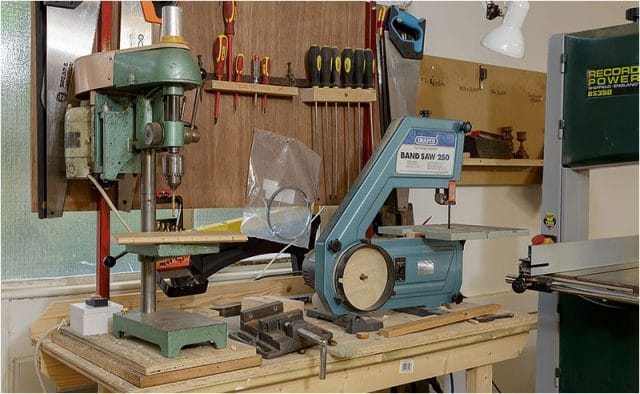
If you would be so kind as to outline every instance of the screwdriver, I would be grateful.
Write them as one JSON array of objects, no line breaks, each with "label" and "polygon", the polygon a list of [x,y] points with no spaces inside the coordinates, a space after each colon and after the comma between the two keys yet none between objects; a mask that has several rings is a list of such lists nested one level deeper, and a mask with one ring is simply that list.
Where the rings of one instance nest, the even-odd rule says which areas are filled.
[{"label": "screwdriver", "polygon": [[[330,87],[330,82],[332,67],[331,48],[327,46],[322,46],[320,52],[321,61],[320,80],[320,86],[324,88]],[[322,138],[323,152],[324,154],[324,141],[326,133],[328,133],[329,126],[328,113],[328,103],[326,100],[325,103],[323,136]],[[332,198],[331,193],[327,195],[326,191],[328,180],[326,169],[326,165],[324,165],[325,177],[325,195],[330,199]],[[323,164],[325,162],[323,154]]]},{"label": "screwdriver", "polygon": [[[234,64],[235,76],[235,81],[240,83],[241,79],[241,75],[243,71],[244,61],[244,54],[240,53],[236,55]],[[234,94],[234,112],[235,114],[237,107],[238,94],[237,90]]]},{"label": "screwdriver", "polygon": [[[260,58],[257,54],[253,56],[252,65],[252,71],[253,83],[256,84],[258,83],[258,79],[260,74]],[[257,93],[254,94],[254,98],[253,105],[255,106],[257,102]]]},{"label": "screwdriver", "polygon": [[[333,156],[334,154],[333,173],[332,175],[333,179],[333,192],[334,198],[337,198],[338,180],[338,146],[338,121],[337,100],[334,103],[334,125],[335,129],[334,133]],[[340,88],[341,84],[340,76],[341,72],[341,56],[338,47],[331,47],[331,57],[333,62],[333,66],[331,72],[331,88]]]},{"label": "screwdriver", "polygon": [[[347,46],[342,53],[342,69],[343,87],[349,89],[352,87],[353,75],[353,50]],[[345,135],[345,158],[347,177],[347,188],[350,188],[350,173],[351,175],[350,166],[350,146],[349,146],[351,130],[350,113],[350,102],[347,100],[347,108],[346,119],[347,129]]]},{"label": "screwdriver", "polygon": [[232,49],[232,41],[235,34],[234,26],[236,18],[236,8],[235,1],[222,1],[223,11],[223,16],[225,28],[225,34],[228,38],[228,50],[227,63],[228,81],[232,81],[232,72],[231,63],[233,54]]},{"label": "screwdriver", "polygon": [[[315,87],[320,85],[320,75],[321,65],[320,48],[318,45],[312,44],[309,49],[307,59],[309,74],[310,86]],[[317,101],[314,101],[314,107],[315,112],[314,115],[314,130],[312,138],[312,144],[315,152],[318,139],[318,106]]]},{"label": "screwdriver", "polygon": [[[366,89],[372,89],[374,86],[375,62],[372,49],[368,48],[364,52],[364,58],[365,64],[363,86]],[[371,102],[368,103],[369,121],[370,142],[371,150],[371,154],[373,153],[374,143],[374,132],[372,104]]]},{"label": "screwdriver", "polygon": [[[261,83],[264,84],[269,84],[269,80],[270,66],[271,62],[269,57],[265,56],[266,57],[263,57],[260,63],[261,79]],[[263,94],[263,113],[266,113],[267,97],[267,93]]]},{"label": "screwdriver", "polygon": [[[363,88],[364,68],[365,67],[364,60],[364,52],[361,48],[357,48],[354,53],[354,64],[353,83],[356,88]],[[358,151],[358,161],[359,169],[363,168],[362,167],[362,130],[361,123],[360,106],[360,102],[357,102],[357,108],[356,117],[357,121],[356,142],[357,147]]]},{"label": "screwdriver", "polygon": [[[222,80],[224,73],[225,61],[227,57],[228,39],[226,35],[222,34],[217,36],[214,47],[215,73],[217,80]],[[214,120],[214,124],[216,124],[218,119],[219,111],[220,92],[218,89],[215,96]]]}]

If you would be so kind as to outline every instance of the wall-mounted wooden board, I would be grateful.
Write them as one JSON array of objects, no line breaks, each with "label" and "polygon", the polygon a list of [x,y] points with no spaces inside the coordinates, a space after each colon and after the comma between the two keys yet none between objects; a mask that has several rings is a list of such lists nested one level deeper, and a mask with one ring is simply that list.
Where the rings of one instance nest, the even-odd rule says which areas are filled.
[{"label": "wall-mounted wooden board", "polygon": [[[500,133],[500,127],[509,126],[513,128],[514,143],[516,151],[519,144],[515,139],[517,131],[527,131],[527,139],[524,145],[531,159],[543,159],[545,99],[546,95],[546,74],[537,72],[490,65],[483,65],[487,70],[487,78],[480,89],[479,77],[481,64],[426,55],[422,60],[418,90],[416,114],[423,109],[432,110],[431,117],[467,120],[471,122],[474,130],[481,130]],[[482,167],[478,166],[464,166],[460,184],[472,185],[491,184],[524,184],[541,182],[541,167],[499,166]]]},{"label": "wall-mounted wooden board", "polygon": [[[185,208],[223,207],[241,207],[245,205],[249,157],[254,127],[297,138],[321,154],[320,141],[312,143],[314,106],[303,103],[299,97],[268,97],[266,113],[261,110],[262,97],[258,96],[257,104],[253,106],[253,95],[239,95],[237,111],[233,112],[233,94],[220,94],[220,116],[216,125],[213,121],[214,93],[205,93],[199,108],[196,123],[201,132],[201,142],[184,147],[185,175],[177,193],[184,197]],[[251,59],[254,54],[271,57],[271,76],[282,77],[287,74],[287,62],[291,62],[292,71],[296,78],[306,78],[306,52],[311,44],[358,48],[364,47],[365,2],[242,2],[236,2],[237,12],[233,42],[233,55],[242,52],[245,56],[244,75],[251,74]],[[355,121],[356,109],[351,105],[350,152],[345,152],[346,104],[339,104],[337,109],[331,104],[326,109],[324,105],[318,107],[318,123],[324,131],[324,161],[327,166],[327,175],[331,175],[329,164],[334,162],[330,141],[336,131],[334,117],[337,111],[338,139],[338,198],[330,199],[325,195],[324,176],[321,172],[320,204],[337,204],[347,191],[345,157],[351,158],[350,178],[354,180],[358,171],[355,144]],[[194,56],[202,55],[203,66],[210,73],[214,71],[213,44],[217,35],[224,32],[221,2],[178,2],[183,10],[184,37],[188,41]],[[90,191],[88,182],[79,181],[69,188],[64,210],[95,210],[94,194]],[[189,92],[185,118],[189,120],[194,92]],[[35,176],[32,183],[34,211],[37,203]],[[158,161],[157,187],[164,186]],[[366,114],[367,105],[360,105],[361,115]],[[379,141],[379,130],[375,130],[374,139]],[[36,148],[34,143],[32,150],[35,156]]]}]

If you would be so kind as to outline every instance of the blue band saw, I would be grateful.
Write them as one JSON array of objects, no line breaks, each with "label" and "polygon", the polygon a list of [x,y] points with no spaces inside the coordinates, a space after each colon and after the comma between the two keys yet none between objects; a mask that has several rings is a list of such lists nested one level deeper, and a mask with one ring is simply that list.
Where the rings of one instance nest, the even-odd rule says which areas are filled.
[{"label": "blue band saw", "polygon": [[463,153],[464,133],[472,130],[469,122],[404,116],[391,123],[380,144],[316,242],[314,251],[307,256],[303,264],[303,275],[307,284],[315,289],[323,307],[333,315],[360,314],[380,309],[394,309],[420,306],[433,307],[444,303],[461,301],[462,267],[463,244],[466,240],[528,235],[528,230],[507,228],[453,224],[378,227],[378,233],[385,235],[366,239],[366,232],[390,193],[397,188],[412,188],[435,189],[435,201],[450,208],[455,202],[455,182],[460,179]]}]

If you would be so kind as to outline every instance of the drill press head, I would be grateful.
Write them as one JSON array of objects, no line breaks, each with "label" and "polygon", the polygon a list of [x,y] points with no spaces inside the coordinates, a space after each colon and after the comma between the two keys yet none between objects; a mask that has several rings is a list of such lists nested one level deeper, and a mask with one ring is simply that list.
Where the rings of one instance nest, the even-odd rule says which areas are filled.
[{"label": "drill press head", "polygon": [[92,172],[107,180],[116,180],[119,173],[140,173],[140,155],[142,151],[151,149],[162,153],[162,172],[168,186],[174,190],[180,185],[184,170],[181,148],[186,144],[199,141],[199,132],[192,123],[196,120],[191,118],[191,127],[186,127],[182,118],[186,91],[200,86],[202,81],[199,67],[192,55],[186,42],[182,36],[182,13],[179,7],[164,7],[161,43],[149,46],[97,53],[77,59],[74,65],[74,81],[77,97],[84,98],[91,94],[93,107],[94,158]]}]

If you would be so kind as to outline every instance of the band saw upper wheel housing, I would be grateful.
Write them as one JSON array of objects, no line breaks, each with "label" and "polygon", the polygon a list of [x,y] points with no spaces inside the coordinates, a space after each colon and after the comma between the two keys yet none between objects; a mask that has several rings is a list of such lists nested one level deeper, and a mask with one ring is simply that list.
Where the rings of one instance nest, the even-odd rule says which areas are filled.
[{"label": "band saw upper wheel housing", "polygon": [[343,252],[336,265],[335,276],[335,291],[346,307],[355,311],[370,311],[380,308],[391,297],[395,282],[395,270],[393,261],[387,252],[378,246],[366,243],[360,243],[352,246]]}]

